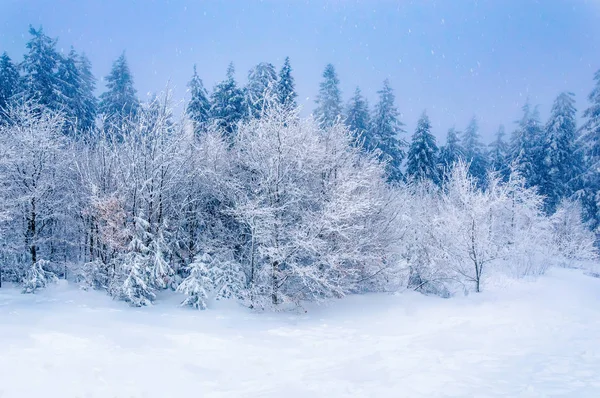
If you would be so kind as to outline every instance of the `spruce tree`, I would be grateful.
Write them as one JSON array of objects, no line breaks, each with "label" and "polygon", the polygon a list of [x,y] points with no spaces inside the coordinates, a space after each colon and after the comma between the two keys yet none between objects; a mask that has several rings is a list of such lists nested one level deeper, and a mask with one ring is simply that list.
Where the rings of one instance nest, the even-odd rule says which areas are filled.
[{"label": "spruce tree", "polygon": [[191,96],[190,100],[186,107],[186,113],[190,120],[192,121],[195,133],[199,133],[206,126],[209,121],[210,109],[210,103],[208,99],[208,94],[206,89],[205,89],[202,81],[198,75],[196,65],[194,65],[192,78],[188,84],[189,91]]},{"label": "spruce tree", "polygon": [[16,66],[11,60],[7,53],[5,51],[0,58],[0,123],[5,117],[7,108],[11,100],[19,91],[19,78],[20,78],[18,70]]},{"label": "spruce tree", "polygon": [[546,125],[545,132],[543,167],[544,171],[540,187],[540,193],[546,197],[545,208],[548,213],[554,213],[561,200],[571,195],[573,191],[575,180],[581,171],[581,161],[576,146],[577,135],[576,130],[576,114],[574,94],[563,91],[555,100],[551,111],[551,115]]},{"label": "spruce tree", "polygon": [[356,87],[354,95],[350,101],[346,112],[345,123],[355,136],[355,144],[360,144],[367,150],[374,150],[375,144],[370,136],[370,118],[367,100],[362,95],[360,88]]},{"label": "spruce tree", "polygon": [[581,177],[582,181],[581,197],[584,209],[585,220],[590,222],[592,228],[597,232],[600,225],[600,69],[594,74],[595,86],[588,96],[590,104],[583,114],[585,121],[582,127],[582,135],[581,139],[585,170]]},{"label": "spruce tree", "polygon": [[25,55],[21,67],[24,73],[23,80],[23,86],[25,99],[30,100],[35,100],[40,104],[48,107],[53,110],[59,110],[63,106],[60,98],[61,88],[57,74],[59,65],[61,58],[56,49],[56,40],[45,35],[42,28],[36,29],[30,26],[29,31],[32,37],[26,45],[28,51]]},{"label": "spruce tree", "polygon": [[544,166],[543,161],[542,143],[544,142],[543,132],[539,118],[539,113],[536,106],[532,111],[528,101],[523,107],[523,117],[518,123],[518,128],[513,134],[511,141],[510,156],[512,165],[521,175],[524,179],[527,187],[539,186],[542,180],[542,175]]},{"label": "spruce tree", "polygon": [[469,173],[476,179],[479,186],[481,187],[485,186],[487,170],[488,165],[487,164],[486,154],[483,145],[480,141],[479,128],[477,118],[473,117],[463,134],[462,139],[462,149],[465,161],[469,164]]},{"label": "spruce tree", "polygon": [[431,123],[425,111],[424,111],[418,122],[417,127],[413,135],[411,144],[408,152],[407,171],[408,176],[416,180],[430,180],[437,184],[440,182],[439,175],[439,171],[437,167],[437,155],[438,149],[434,135],[431,132]]},{"label": "spruce tree", "polygon": [[334,67],[332,64],[328,64],[325,68],[323,75],[323,80],[320,84],[319,92],[316,101],[317,107],[314,112],[316,119],[322,128],[327,128],[333,126],[339,119],[342,115],[342,111],[341,92],[339,86],[339,81]]},{"label": "spruce tree", "polygon": [[226,134],[230,136],[235,132],[237,124],[244,116],[243,107],[244,101],[243,92],[238,87],[234,77],[235,70],[232,62],[228,67],[225,80],[216,85],[212,93],[211,98],[210,116],[214,123],[222,129]]},{"label": "spruce tree", "polygon": [[82,54],[77,58],[76,63],[79,73],[80,81],[78,97],[80,102],[79,107],[78,121],[80,131],[89,133],[93,129],[98,109],[98,100],[95,95],[94,92],[96,88],[96,79],[92,73],[91,68],[91,63],[85,54]]},{"label": "spruce tree", "polygon": [[273,65],[265,62],[261,62],[249,71],[248,76],[248,83],[245,90],[245,103],[248,115],[248,116],[257,118],[261,116],[263,110],[267,104],[266,102],[267,96],[276,95],[277,87],[276,88],[277,78],[277,74]]},{"label": "spruce tree", "polygon": [[440,170],[440,175],[445,175],[450,172],[450,171],[459,160],[464,158],[457,133],[455,128],[450,128],[447,133],[446,144],[440,148],[440,152],[438,162],[438,166]]},{"label": "spruce tree", "polygon": [[379,101],[376,105],[371,130],[371,136],[376,144],[377,149],[380,153],[380,159],[386,162],[386,170],[388,174],[388,181],[392,182],[401,180],[403,176],[401,168],[403,160],[405,156],[404,148],[407,144],[399,135],[404,133],[403,124],[399,119],[399,112],[395,105],[395,96],[388,80],[386,78],[382,90],[378,91],[379,97]]},{"label": "spruce tree", "polygon": [[496,134],[495,139],[492,143],[489,144],[489,167],[494,171],[498,173],[503,180],[507,179],[510,173],[508,146],[504,138],[506,134],[504,125],[500,125]]},{"label": "spruce tree", "polygon": [[124,121],[131,117],[135,117],[139,110],[140,106],[134,86],[133,77],[130,70],[124,53],[123,52],[113,64],[111,71],[105,78],[107,91],[100,95],[99,112],[105,115],[108,130],[119,129]]},{"label": "spruce tree", "polygon": [[290,63],[289,57],[286,57],[283,65],[279,73],[279,78],[277,82],[277,95],[280,103],[288,107],[293,108],[297,107],[296,100],[297,95],[295,91],[295,84],[293,76],[291,75],[292,69]]},{"label": "spruce tree", "polygon": [[79,95],[79,91],[82,84],[79,70],[77,66],[78,56],[72,48],[67,57],[61,57],[58,65],[57,78],[59,86],[59,100],[63,104],[62,109],[65,115],[66,122],[64,128],[66,134],[72,134],[77,131],[79,122],[80,108],[82,105]]}]

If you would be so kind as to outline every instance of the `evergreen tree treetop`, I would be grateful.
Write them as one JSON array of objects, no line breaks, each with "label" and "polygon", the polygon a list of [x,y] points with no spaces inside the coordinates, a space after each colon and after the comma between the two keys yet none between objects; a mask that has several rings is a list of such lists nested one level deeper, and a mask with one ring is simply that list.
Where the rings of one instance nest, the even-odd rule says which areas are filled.
[{"label": "evergreen tree treetop", "polygon": [[338,121],[342,114],[342,107],[341,92],[339,86],[339,80],[333,64],[327,64],[323,73],[323,80],[320,84],[319,92],[316,101],[317,107],[315,111],[315,116],[322,127],[330,127]]},{"label": "evergreen tree treetop", "polygon": [[194,64],[192,78],[187,85],[191,96],[190,100],[186,107],[186,113],[190,119],[194,124],[194,129],[196,132],[209,121],[210,113],[210,103],[208,99],[208,93],[203,84],[202,80],[197,73],[197,68]]},{"label": "evergreen tree treetop", "polygon": [[362,142],[365,149],[370,150],[374,149],[376,145],[370,135],[370,118],[368,104],[367,100],[364,97],[359,87],[356,87],[355,92],[348,105],[345,120],[346,124],[353,133],[357,141]]},{"label": "evergreen tree treetop", "polygon": [[293,77],[291,73],[292,70],[289,57],[286,57],[283,65],[279,73],[279,76],[277,84],[277,95],[280,102],[282,104],[293,108],[296,107],[296,101],[297,95],[295,91],[295,82]]},{"label": "evergreen tree treetop", "polygon": [[3,111],[5,111],[10,101],[19,91],[19,82],[20,76],[17,68],[5,51],[0,57],[0,120],[2,120]]},{"label": "evergreen tree treetop", "polygon": [[112,68],[108,76],[105,77],[107,91],[100,95],[99,111],[110,118],[115,117],[124,117],[132,115],[136,115],[139,109],[139,102],[134,84],[133,77],[127,62],[124,51],[113,64]]},{"label": "evergreen tree treetop", "polygon": [[431,132],[431,124],[425,110],[419,120],[408,151],[407,170],[407,174],[411,177],[417,180],[430,180],[437,184],[439,181],[439,172],[436,166],[438,149],[435,137]]}]

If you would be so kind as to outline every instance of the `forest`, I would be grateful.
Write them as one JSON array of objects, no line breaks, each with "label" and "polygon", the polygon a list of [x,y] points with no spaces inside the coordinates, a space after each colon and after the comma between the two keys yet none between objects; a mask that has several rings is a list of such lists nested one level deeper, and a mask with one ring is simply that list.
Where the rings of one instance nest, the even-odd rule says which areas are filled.
[{"label": "forest", "polygon": [[32,27],[22,61],[4,54],[0,58],[0,283],[18,284],[24,293],[33,293],[58,279],[66,279],[86,289],[96,289],[136,307],[151,305],[160,291],[168,289],[182,293],[182,305],[204,310],[212,299],[232,299],[254,310],[288,309],[353,294],[410,290],[445,297],[482,291],[491,280],[534,277],[555,266],[578,267],[596,259],[600,221],[600,71],[590,78],[590,93],[584,111],[578,115],[574,97],[569,91],[556,94],[548,120],[542,122],[535,104],[525,103],[521,115],[505,115],[518,123],[499,127],[493,143],[483,144],[476,117],[462,130],[449,128],[445,142],[438,144],[425,110],[411,133],[402,122],[391,81],[385,80],[372,109],[358,87],[348,101],[342,98],[335,66],[325,66],[313,114],[303,117],[298,106],[291,59],[286,58],[280,69],[263,61],[248,72],[245,86],[237,81],[232,63],[222,81],[207,91],[195,65],[188,87],[188,99],[180,116],[168,88],[141,102],[124,52],[114,63],[98,98],[90,60],[73,49],[64,54],[57,49],[57,40]]}]

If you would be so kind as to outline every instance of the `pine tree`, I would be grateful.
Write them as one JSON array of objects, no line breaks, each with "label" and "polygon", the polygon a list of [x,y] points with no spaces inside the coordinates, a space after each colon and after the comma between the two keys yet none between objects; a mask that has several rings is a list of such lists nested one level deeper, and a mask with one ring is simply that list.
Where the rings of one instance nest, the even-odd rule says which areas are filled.
[{"label": "pine tree", "polygon": [[590,105],[583,113],[583,117],[586,119],[582,127],[582,136],[580,140],[582,144],[582,151],[584,159],[585,171],[582,176],[582,187],[580,195],[581,196],[584,209],[584,218],[591,223],[591,227],[597,231],[600,224],[600,69],[594,74],[594,79],[596,83],[588,98]]},{"label": "pine tree", "polygon": [[342,115],[342,111],[341,92],[339,86],[339,81],[334,67],[332,64],[328,64],[325,68],[323,75],[323,80],[320,84],[320,89],[316,101],[317,107],[314,112],[316,119],[319,123],[320,127],[324,128],[328,128],[334,125]]},{"label": "pine tree", "polygon": [[509,155],[508,150],[508,145],[505,141],[504,138],[506,134],[504,125],[500,125],[496,134],[496,139],[488,146],[490,147],[489,154],[490,168],[499,174],[503,181],[506,181],[510,173]]},{"label": "pine tree", "polygon": [[186,108],[186,114],[192,122],[194,126],[194,131],[197,133],[203,129],[209,121],[210,104],[207,91],[204,87],[203,83],[197,73],[196,65],[194,65],[192,78],[188,84],[188,86],[191,96],[190,100]]},{"label": "pine tree", "polygon": [[193,262],[187,266],[187,269],[189,276],[183,280],[177,289],[177,291],[186,295],[187,296],[181,304],[183,306],[189,306],[196,309],[202,310],[206,309],[207,305],[208,293],[213,287],[213,282],[209,276],[211,267],[213,266],[213,261],[209,254],[204,254],[196,256]]},{"label": "pine tree", "polygon": [[399,113],[395,105],[395,96],[388,80],[386,78],[382,90],[378,91],[380,98],[378,103],[375,108],[373,120],[371,127],[371,136],[376,145],[377,149],[380,153],[380,159],[386,162],[386,171],[388,175],[388,181],[392,182],[401,180],[403,176],[401,168],[405,153],[403,148],[406,146],[406,142],[399,135],[405,132],[403,129],[403,124],[399,119]]},{"label": "pine tree", "polygon": [[355,138],[355,144],[360,144],[367,150],[373,150],[375,144],[370,136],[370,118],[367,100],[362,95],[360,88],[357,87],[354,95],[350,101],[347,109],[345,121],[346,124],[353,133]]},{"label": "pine tree", "polygon": [[539,113],[537,107],[532,111],[528,101],[523,107],[523,117],[518,123],[518,128],[513,134],[511,141],[510,155],[512,165],[520,174],[524,178],[527,187],[539,186],[542,180],[543,164],[543,154],[542,150],[543,136],[543,132],[539,118]]},{"label": "pine tree", "polygon": [[62,106],[60,95],[61,91],[60,83],[57,76],[58,69],[61,58],[56,49],[56,39],[52,39],[45,35],[41,27],[37,30],[30,25],[29,32],[32,36],[26,46],[28,50],[24,57],[21,67],[24,72],[23,81],[24,94],[26,99],[32,99],[48,107],[53,110],[59,110]]},{"label": "pine tree", "polygon": [[94,94],[96,87],[96,79],[93,75],[91,69],[91,63],[85,54],[81,54],[76,60],[76,64],[79,72],[80,82],[78,95],[80,104],[79,105],[78,124],[80,132],[90,132],[94,125],[98,109],[98,100]]},{"label": "pine tree", "polygon": [[479,186],[481,187],[485,186],[487,170],[487,160],[483,145],[480,141],[479,130],[477,119],[473,116],[462,137],[462,149],[465,160],[469,165],[469,174],[475,178]]},{"label": "pine tree", "polygon": [[247,110],[249,116],[259,118],[266,105],[266,96],[275,95],[277,89],[276,85],[277,81],[277,74],[273,65],[265,62],[261,62],[249,71],[248,76],[248,83],[245,90],[245,103]]},{"label": "pine tree", "polygon": [[225,80],[216,85],[211,96],[211,103],[210,114],[211,118],[227,135],[231,136],[236,130],[237,123],[244,117],[243,107],[244,99],[242,91],[238,87],[234,77],[235,70],[232,62],[228,67]]},{"label": "pine tree", "polygon": [[295,84],[293,76],[291,75],[292,69],[290,63],[289,57],[286,57],[283,65],[279,73],[279,78],[277,82],[277,95],[279,100],[282,105],[292,108],[297,107],[296,100],[297,95],[295,91]]},{"label": "pine tree", "polygon": [[552,214],[562,199],[570,196],[573,191],[575,179],[581,172],[581,160],[576,149],[576,116],[575,101],[572,93],[563,92],[555,99],[550,116],[545,129],[543,179],[540,186],[540,193],[546,197],[545,206],[547,213]]},{"label": "pine tree", "polygon": [[431,132],[431,124],[427,115],[424,111],[418,122],[417,127],[413,135],[411,144],[408,152],[407,171],[408,176],[416,180],[430,180],[437,184],[439,183],[439,172],[436,166],[438,149],[434,135]]},{"label": "pine tree", "polygon": [[455,130],[455,128],[450,128],[447,133],[446,144],[440,148],[440,153],[438,161],[438,166],[440,170],[440,175],[447,175],[450,171],[459,160],[464,159],[463,153],[459,141],[458,135]]},{"label": "pine tree", "polygon": [[111,71],[105,78],[107,91],[100,95],[99,112],[105,115],[108,130],[119,129],[124,120],[137,115],[140,106],[134,86],[133,77],[130,70],[124,53],[123,52],[113,64]]},{"label": "pine tree", "polygon": [[15,66],[6,52],[4,52],[0,58],[0,123],[5,117],[5,111],[11,100],[19,91],[19,82],[20,76],[17,67]]}]

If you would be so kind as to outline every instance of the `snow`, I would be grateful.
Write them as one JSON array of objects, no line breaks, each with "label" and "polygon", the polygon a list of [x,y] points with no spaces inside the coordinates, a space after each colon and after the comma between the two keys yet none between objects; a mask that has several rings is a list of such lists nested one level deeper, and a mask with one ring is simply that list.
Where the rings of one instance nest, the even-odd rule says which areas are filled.
[{"label": "snow", "polygon": [[325,306],[309,306],[306,313],[255,313],[224,301],[203,312],[176,306],[182,296],[174,294],[159,296],[156,306],[135,310],[98,292],[85,292],[63,282],[33,295],[21,295],[16,287],[0,288],[0,397],[170,397],[187,396],[210,397],[504,397],[538,397],[543,396],[600,397],[600,279],[587,276],[577,270],[555,269],[534,282],[519,281],[501,286],[487,286],[483,293],[449,299],[429,297],[410,292],[394,295],[379,294],[348,297]]}]

